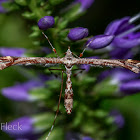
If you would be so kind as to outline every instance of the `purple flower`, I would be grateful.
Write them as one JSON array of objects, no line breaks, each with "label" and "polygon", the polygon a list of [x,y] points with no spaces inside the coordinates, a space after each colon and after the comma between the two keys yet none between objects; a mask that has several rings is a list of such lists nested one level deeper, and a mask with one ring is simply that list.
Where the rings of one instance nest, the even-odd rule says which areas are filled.
[{"label": "purple flower", "polygon": [[126,48],[126,49],[134,47],[140,45],[140,35],[139,38],[131,39],[127,36],[126,38],[122,38],[116,37],[113,42],[113,45],[116,47]]},{"label": "purple flower", "polygon": [[83,140],[95,140],[90,137],[86,136],[81,139]]},{"label": "purple flower", "polygon": [[98,35],[94,37],[93,37],[88,40],[86,44],[90,44],[89,45],[88,47],[94,49],[100,49],[105,47],[111,43],[113,41],[114,37],[113,35]]},{"label": "purple flower", "polygon": [[73,41],[76,41],[84,38],[88,36],[88,29],[86,28],[80,27],[75,28],[71,29],[68,35],[68,38]]},{"label": "purple flower", "polygon": [[112,70],[111,79],[111,83],[115,83],[118,84],[128,81],[132,80],[138,77],[138,75],[137,74],[130,71],[130,70],[118,68],[119,69],[116,69]]},{"label": "purple flower", "polygon": [[[124,18],[116,20],[110,23],[107,27],[105,31],[105,34],[108,35],[116,35],[114,36],[118,35],[124,31],[128,29],[130,29],[130,27],[128,27],[128,26],[132,26],[128,24],[128,22],[130,18],[131,17],[124,17]],[[126,27],[127,26],[127,29]]]},{"label": "purple flower", "polygon": [[4,13],[8,11],[1,5],[4,3],[10,1],[8,0],[0,0],[0,13]]},{"label": "purple flower", "polygon": [[120,86],[120,91],[123,92],[124,95],[128,95],[133,94],[140,92],[140,80],[138,79],[134,80],[133,80],[126,82],[122,83]]},{"label": "purple flower", "polygon": [[113,117],[114,117],[114,124],[116,124],[118,128],[122,128],[124,125],[124,118],[123,117],[118,110],[112,110],[109,115]]},{"label": "purple flower", "polygon": [[133,53],[130,49],[124,48],[116,48],[110,52],[110,55],[112,59],[132,59],[133,57]]},{"label": "purple flower", "polygon": [[19,101],[31,101],[35,99],[35,97],[34,97],[29,94],[29,91],[35,88],[36,88],[40,87],[44,85],[44,82],[40,80],[30,80],[24,83],[19,83],[11,87],[3,88],[1,92],[2,92],[2,95],[12,100]]},{"label": "purple flower", "polygon": [[116,68],[118,69],[111,70],[107,70],[103,72],[99,75],[98,80],[100,82],[105,79],[105,78],[110,77],[110,81],[109,81],[111,85],[117,85],[118,89],[116,93],[115,91],[115,96],[125,96],[133,94],[140,92],[140,80],[136,78],[140,77],[139,76],[139,75],[130,71],[126,69]]},{"label": "purple flower", "polygon": [[20,57],[24,56],[24,54],[26,51],[26,49],[22,48],[2,48],[4,47],[0,48],[0,55],[5,56],[13,56]]},{"label": "purple flower", "polygon": [[108,77],[111,77],[110,82],[112,84],[120,84],[124,82],[132,80],[138,77],[138,75],[137,74],[132,72],[129,70],[120,68],[116,68],[116,69],[107,70],[103,72],[99,75],[98,80],[101,81]]},{"label": "purple flower", "polygon": [[112,72],[112,70],[106,70],[104,71],[99,75],[97,79],[98,81],[99,82],[100,82],[107,78],[107,77],[111,76]]},{"label": "purple flower", "polygon": [[119,20],[116,20],[109,24],[105,31],[105,34],[108,35],[115,35],[115,37],[112,43],[112,46],[116,47],[125,48],[127,49],[130,48],[140,45],[140,32],[136,33],[134,31],[135,25],[134,25],[130,23],[129,24],[130,17],[125,17]]},{"label": "purple flower", "polygon": [[77,0],[75,1],[81,4],[81,8],[80,6],[81,10],[81,11],[85,11],[87,9],[93,4],[94,0]]},{"label": "purple flower", "polygon": [[42,18],[38,21],[38,25],[39,29],[44,30],[45,30],[54,26],[55,21],[53,17],[51,16],[46,16]]},{"label": "purple flower", "polygon": [[34,131],[34,125],[33,127],[34,120],[32,118],[28,117],[21,117],[23,118],[19,118],[15,120],[8,123],[4,123],[2,126],[2,130],[8,134],[12,137],[17,138],[25,138],[31,136],[32,133],[33,135]]}]

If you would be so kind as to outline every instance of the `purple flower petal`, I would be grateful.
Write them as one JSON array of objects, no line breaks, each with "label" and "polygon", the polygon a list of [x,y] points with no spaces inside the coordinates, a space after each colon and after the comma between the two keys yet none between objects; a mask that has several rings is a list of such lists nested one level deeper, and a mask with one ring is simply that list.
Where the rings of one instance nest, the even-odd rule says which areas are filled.
[{"label": "purple flower petal", "polygon": [[25,101],[29,99],[29,95],[27,91],[21,86],[23,85],[16,85],[12,87],[3,88],[1,92],[2,92],[2,95],[12,100],[19,101]]},{"label": "purple flower petal", "polygon": [[135,73],[131,72],[131,71],[126,69],[122,69],[118,68],[119,69],[114,69],[112,73],[112,79],[118,81],[119,83],[122,82],[131,80],[138,77],[139,76]]},{"label": "purple flower petal", "polygon": [[110,76],[111,76],[112,72],[112,70],[106,70],[104,71],[99,75],[97,79],[98,79],[98,83],[99,82],[105,79]]},{"label": "purple flower petal", "polygon": [[85,69],[85,70],[87,73],[90,69],[90,65],[88,65],[84,64],[80,66],[81,69]]},{"label": "purple flower petal", "polygon": [[110,52],[110,54],[111,58],[116,59],[131,59],[133,56],[131,49],[125,48],[116,48]]},{"label": "purple flower petal", "polygon": [[131,39],[119,38],[115,38],[113,42],[113,45],[117,47],[124,48],[130,48],[140,45],[140,38],[136,39]]},{"label": "purple flower petal", "polygon": [[138,33],[132,33],[127,35],[126,37],[129,39],[136,39],[140,38],[140,32],[136,32]]},{"label": "purple flower petal", "polygon": [[26,82],[21,84],[21,85],[24,89],[28,91],[32,89],[40,87],[44,85],[44,82],[39,80],[38,81],[36,80],[31,80]]},{"label": "purple flower petal", "polygon": [[111,45],[114,47],[127,48],[125,49],[130,48],[140,45],[140,33],[138,32],[139,33],[134,33],[135,25],[129,23],[130,17],[126,17],[124,18],[123,18],[119,20],[117,20],[108,25],[108,26],[105,31],[105,34],[110,35],[115,35],[115,37]]},{"label": "purple flower petal", "polygon": [[81,139],[83,140],[95,140],[90,137],[86,136]]},{"label": "purple flower petal", "polygon": [[107,70],[101,73],[98,78],[98,81],[101,81],[110,76],[111,78],[111,83],[118,84],[122,83],[123,82],[131,80],[136,78],[139,76],[137,74],[132,72],[129,70],[120,68],[116,68],[116,69]]},{"label": "purple flower petal", "polygon": [[19,84],[15,84],[17,85],[11,87],[3,88],[1,92],[2,92],[2,95],[12,100],[19,101],[29,101],[33,99],[33,98],[28,92],[32,89],[40,87],[44,85],[44,82],[41,82],[39,79],[38,81],[34,80],[30,80],[30,81],[23,83]]},{"label": "purple flower petal", "polygon": [[3,124],[2,129],[2,130],[8,134],[12,137],[17,137],[19,138],[26,137],[32,134],[34,130],[33,123],[33,122],[32,118],[28,117],[21,117],[23,118],[19,118],[15,120],[5,124]]},{"label": "purple flower petal", "polygon": [[76,41],[84,38],[88,36],[88,29],[86,28],[80,27],[75,28],[71,29],[68,35],[68,38],[73,41]]},{"label": "purple flower petal", "polygon": [[128,24],[128,22],[130,18],[131,17],[126,17],[119,20],[116,20],[110,23],[107,27],[104,34],[109,35],[116,35],[122,31],[119,31],[121,27],[122,28],[123,25]]},{"label": "purple flower petal", "polygon": [[92,3],[93,5],[94,0],[77,0],[75,1],[81,3],[81,10],[84,11],[90,7],[91,7]]},{"label": "purple flower petal", "polygon": [[26,50],[27,49],[21,48],[0,48],[0,55],[5,56],[14,56],[19,57],[23,56]]},{"label": "purple flower petal", "polygon": [[46,16],[42,18],[38,21],[38,25],[39,29],[44,30],[45,30],[54,26],[55,21],[53,17],[51,16]]},{"label": "purple flower petal", "polygon": [[94,37],[93,37],[88,40],[86,44],[87,44],[91,41],[92,41],[89,45],[88,47],[94,49],[99,49],[103,48],[107,46],[113,41],[114,37],[115,36],[109,35],[99,35]]},{"label": "purple flower petal", "polygon": [[122,128],[124,125],[124,118],[123,117],[118,110],[114,110],[110,112],[110,116],[114,117],[114,123],[119,127],[117,128]]},{"label": "purple flower petal", "polygon": [[122,83],[120,86],[120,91],[124,93],[124,95],[134,94],[140,92],[140,81],[138,78],[137,80],[133,80],[128,82]]}]

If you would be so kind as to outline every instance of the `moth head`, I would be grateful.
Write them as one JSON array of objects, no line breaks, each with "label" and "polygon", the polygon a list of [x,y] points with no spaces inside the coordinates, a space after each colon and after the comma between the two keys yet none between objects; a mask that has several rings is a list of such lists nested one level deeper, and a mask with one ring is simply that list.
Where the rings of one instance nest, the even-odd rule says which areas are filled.
[{"label": "moth head", "polygon": [[70,51],[70,46],[68,46],[68,49],[66,53],[66,56],[69,57],[73,56],[71,50]]}]

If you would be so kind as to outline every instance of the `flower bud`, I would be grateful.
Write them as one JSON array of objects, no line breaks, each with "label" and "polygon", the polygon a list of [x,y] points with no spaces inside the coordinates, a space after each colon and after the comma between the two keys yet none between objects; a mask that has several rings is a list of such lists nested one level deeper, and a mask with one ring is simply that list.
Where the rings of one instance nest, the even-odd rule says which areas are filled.
[{"label": "flower bud", "polygon": [[38,25],[39,29],[44,30],[48,29],[49,28],[53,27],[53,26],[55,22],[54,18],[51,16],[46,16],[42,18],[38,21]]},{"label": "flower bud", "polygon": [[107,46],[113,41],[114,37],[113,35],[98,35],[96,36],[95,36],[89,39],[86,44],[90,43],[88,47],[94,49],[99,49],[103,48]]},{"label": "flower bud", "polygon": [[75,28],[71,29],[68,35],[68,38],[73,41],[76,41],[84,38],[88,36],[88,29],[86,28],[80,27]]}]

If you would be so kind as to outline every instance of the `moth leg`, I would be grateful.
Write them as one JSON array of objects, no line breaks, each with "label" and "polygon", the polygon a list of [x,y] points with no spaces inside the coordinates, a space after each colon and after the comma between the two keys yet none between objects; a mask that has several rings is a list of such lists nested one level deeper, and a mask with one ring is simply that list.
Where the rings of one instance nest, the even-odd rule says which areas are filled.
[{"label": "moth leg", "polygon": [[59,108],[62,94],[63,86],[63,75],[64,71],[62,71],[62,78],[61,85],[61,89],[59,97],[58,107],[57,108],[56,113],[53,124],[52,125],[47,137],[46,136],[46,140],[48,140],[48,138],[50,135],[54,127],[55,122],[59,112]]},{"label": "moth leg", "polygon": [[48,69],[52,75],[53,74],[56,78],[58,78],[58,74],[53,73],[52,71],[55,70],[66,71],[63,69],[52,69],[48,68]]},{"label": "moth leg", "polygon": [[74,69],[71,71],[79,70],[81,71],[77,71],[79,72],[73,74],[73,77],[75,77],[79,74],[84,72],[86,70],[84,69]]}]

